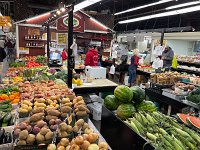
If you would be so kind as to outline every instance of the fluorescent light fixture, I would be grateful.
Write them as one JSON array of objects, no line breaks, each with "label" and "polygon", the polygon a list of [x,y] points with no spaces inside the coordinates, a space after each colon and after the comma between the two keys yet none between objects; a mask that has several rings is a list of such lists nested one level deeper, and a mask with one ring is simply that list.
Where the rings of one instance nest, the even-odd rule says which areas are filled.
[{"label": "fluorescent light fixture", "polygon": [[90,18],[90,19],[101,26],[106,29],[107,29],[109,28],[105,26],[105,25],[93,18]]},{"label": "fluorescent light fixture", "polygon": [[94,4],[103,0],[86,0],[82,2],[75,5],[74,8],[74,12],[75,12],[82,9]]},{"label": "fluorescent light fixture", "polygon": [[67,11],[66,10],[63,6],[60,10],[63,12]]},{"label": "fluorescent light fixture", "polygon": [[190,2],[177,5],[171,6],[166,8],[166,10],[169,10],[182,7],[189,6],[193,5],[200,4],[200,1],[192,1],[194,2]]},{"label": "fluorescent light fixture", "polygon": [[200,5],[196,6],[195,6],[181,9],[167,12],[156,14],[151,15],[137,18],[125,20],[124,21],[120,21],[119,24],[122,24],[135,22],[144,20],[148,20],[149,19],[162,17],[175,15],[188,13],[191,12],[199,11],[200,9]]},{"label": "fluorescent light fixture", "polygon": [[133,8],[123,11],[116,13],[113,15],[117,15],[129,12],[134,11],[145,8],[157,5],[169,2],[173,1],[175,0],[161,0],[157,2],[156,2],[141,6]]}]

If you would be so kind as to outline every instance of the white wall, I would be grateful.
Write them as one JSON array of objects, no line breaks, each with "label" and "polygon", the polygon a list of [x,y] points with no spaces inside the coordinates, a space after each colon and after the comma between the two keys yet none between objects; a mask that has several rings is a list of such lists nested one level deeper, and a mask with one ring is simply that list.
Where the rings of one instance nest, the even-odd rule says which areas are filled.
[{"label": "white wall", "polygon": [[192,52],[193,50],[194,41],[180,40],[167,40],[167,43],[172,49],[175,53],[177,55],[191,55],[194,53]]}]

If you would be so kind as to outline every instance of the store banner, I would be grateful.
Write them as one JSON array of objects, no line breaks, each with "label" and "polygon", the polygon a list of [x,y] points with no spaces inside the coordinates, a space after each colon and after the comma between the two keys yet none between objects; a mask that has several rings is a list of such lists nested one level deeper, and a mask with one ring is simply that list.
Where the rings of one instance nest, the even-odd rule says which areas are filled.
[{"label": "store banner", "polygon": [[[85,29],[84,22],[84,18],[82,13],[78,12],[76,13],[74,13],[74,17],[73,21],[74,27],[74,32],[84,32],[84,27]],[[57,30],[60,31],[68,31],[68,16],[64,16],[66,17],[59,18],[57,21]]]},{"label": "store banner", "polygon": [[9,26],[9,25],[11,22],[11,20],[9,16],[0,16],[0,26]]},{"label": "store banner", "polygon": [[57,40],[57,44],[60,45],[67,45],[68,34],[66,33],[58,33]]}]

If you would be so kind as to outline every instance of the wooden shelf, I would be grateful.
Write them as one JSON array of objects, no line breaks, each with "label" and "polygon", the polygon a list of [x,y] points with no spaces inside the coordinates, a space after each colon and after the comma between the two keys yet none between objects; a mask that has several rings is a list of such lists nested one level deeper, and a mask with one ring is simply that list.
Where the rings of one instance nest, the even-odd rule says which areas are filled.
[{"label": "wooden shelf", "polygon": [[26,48],[45,48],[42,46],[26,46]]},{"label": "wooden shelf", "polygon": [[41,39],[25,39],[25,41],[45,41],[47,40]]}]

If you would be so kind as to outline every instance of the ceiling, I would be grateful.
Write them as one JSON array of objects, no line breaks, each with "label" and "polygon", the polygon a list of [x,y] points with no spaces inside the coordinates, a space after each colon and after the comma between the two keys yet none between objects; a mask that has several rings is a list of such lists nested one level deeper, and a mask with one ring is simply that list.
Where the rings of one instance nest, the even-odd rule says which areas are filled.
[{"label": "ceiling", "polygon": [[[146,8],[116,16],[113,15],[114,13],[125,10],[131,8],[159,1],[160,0],[101,0],[103,1],[84,9],[87,11],[94,11],[99,13],[96,18],[105,24],[117,31],[126,31],[139,29],[143,30],[144,29],[148,29],[167,28],[176,27],[193,26],[196,30],[200,31],[200,12],[188,13],[188,14],[165,17],[154,19],[136,22],[122,25],[118,24],[119,21],[142,16],[149,15],[155,13],[165,12],[165,8],[169,6],[176,5],[181,3],[193,1],[198,1],[196,0],[174,0],[174,1],[159,5]],[[18,20],[26,18],[52,10],[58,8],[61,2],[64,4],[70,3],[74,0],[14,0],[14,8],[15,10],[13,14],[14,20]],[[106,19],[101,18],[105,16],[98,15],[103,11],[101,10],[105,10],[107,16],[111,16]],[[75,3],[78,3],[84,0],[75,0]],[[112,23],[108,25],[109,22],[114,22]],[[98,14],[95,12],[94,16]]]}]

